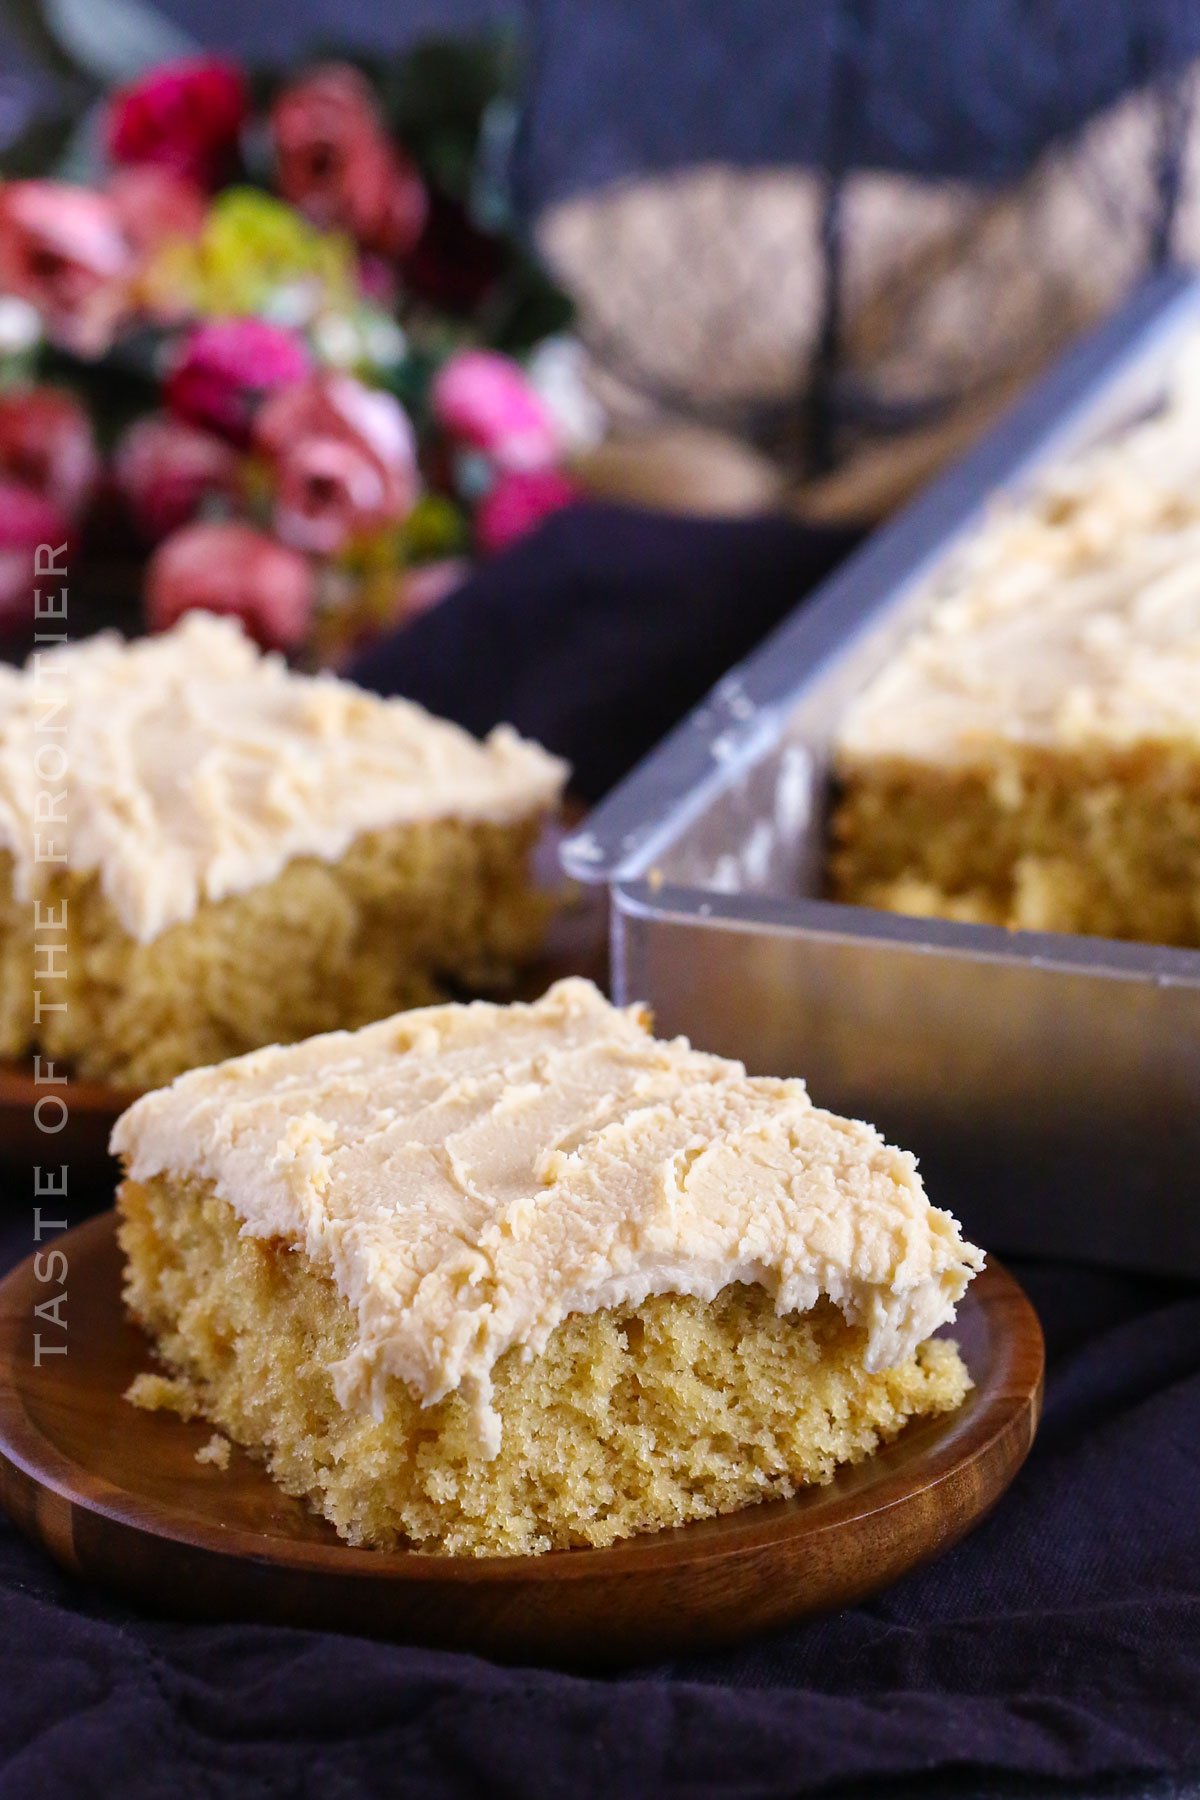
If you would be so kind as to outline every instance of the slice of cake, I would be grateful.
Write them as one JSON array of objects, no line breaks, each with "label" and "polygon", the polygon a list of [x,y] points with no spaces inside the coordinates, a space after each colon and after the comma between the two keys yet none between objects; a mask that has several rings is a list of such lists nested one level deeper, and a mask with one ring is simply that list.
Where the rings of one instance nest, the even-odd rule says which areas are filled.
[{"label": "slice of cake", "polygon": [[1022,928],[1084,933],[1178,945],[1200,945],[1200,385],[1185,373],[1167,410],[1054,473],[1028,501],[1003,508],[977,535],[941,584],[928,622],[851,708],[836,743],[835,766],[840,792],[833,822],[831,885],[835,897],[860,904]]},{"label": "slice of cake", "polygon": [[193,1072],[133,1104],[112,1139],[128,1173],[119,1195],[128,1309],[150,1334],[183,1402],[259,1457],[286,1492],[304,1497],[352,1543],[483,1555],[600,1544],[784,1496],[874,1452],[912,1417],[956,1408],[971,1382],[953,1344],[929,1335],[947,1321],[982,1259],[948,1214],[929,1206],[911,1154],[889,1147],[873,1129],[814,1108],[801,1081],[749,1078],[741,1065],[651,1037],[642,1013],[614,1008],[587,981],[561,981],[536,1004],[440,1006]]},{"label": "slice of cake", "polygon": [[0,1055],[15,1057],[36,1049],[88,1076],[141,1087],[257,1046],[357,1024],[458,989],[501,988],[540,947],[548,906],[531,881],[530,852],[564,782],[564,765],[503,727],[482,743],[404,700],[381,700],[337,678],[294,674],[278,657],[261,655],[233,622],[193,613],[168,634],[131,643],[106,635],[37,655],[0,685]]}]

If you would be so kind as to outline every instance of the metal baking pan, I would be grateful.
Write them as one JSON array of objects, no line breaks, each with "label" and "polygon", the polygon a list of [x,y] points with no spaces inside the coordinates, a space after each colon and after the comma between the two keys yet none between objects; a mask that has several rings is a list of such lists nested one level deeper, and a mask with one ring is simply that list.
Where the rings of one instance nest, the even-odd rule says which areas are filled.
[{"label": "metal baking pan", "polygon": [[563,846],[564,867],[576,878],[610,885],[613,988],[618,999],[649,1001],[660,1030],[745,1061],[751,1071],[803,1074],[817,1103],[872,1121],[920,1156],[929,1189],[996,1251],[1066,1256],[1146,1270],[1200,1276],[1200,952],[908,918],[817,899],[824,852],[829,740],[849,698],[878,671],[927,607],[929,583],[999,490],[1014,493],[1039,470],[1154,408],[1181,341],[1200,330],[1200,282],[1169,274],[1141,291],[1121,314],[1075,348],[969,457],[866,545],[657,748]]}]

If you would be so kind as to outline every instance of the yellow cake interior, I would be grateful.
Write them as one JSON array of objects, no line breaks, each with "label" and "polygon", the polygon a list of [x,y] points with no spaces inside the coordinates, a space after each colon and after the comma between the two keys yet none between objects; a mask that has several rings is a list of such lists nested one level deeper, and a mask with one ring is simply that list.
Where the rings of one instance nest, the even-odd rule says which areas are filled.
[{"label": "yellow cake interior", "polygon": [[494,1403],[503,1428],[498,1456],[482,1456],[464,1398],[457,1392],[423,1409],[401,1381],[389,1379],[380,1418],[339,1406],[329,1370],[353,1345],[357,1319],[324,1267],[283,1241],[242,1235],[234,1210],[203,1181],[163,1177],[123,1185],[119,1198],[128,1308],[155,1339],[162,1365],[181,1382],[144,1381],[132,1396],[145,1404],[195,1410],[262,1459],[283,1490],[306,1498],[350,1543],[471,1555],[524,1554],[574,1546],[598,1546],[787,1495],[871,1454],[917,1416],[943,1413],[960,1405],[971,1382],[954,1343],[934,1337],[893,1368],[870,1374],[864,1367],[865,1334],[824,1299],[808,1314],[779,1317],[761,1287],[730,1285],[711,1303],[669,1293],[630,1307],[568,1316],[536,1356],[511,1347],[494,1366]]},{"label": "yellow cake interior", "polygon": [[836,899],[890,910],[1026,929],[1087,934],[1170,945],[1200,946],[1200,754],[1022,752],[1007,747],[986,770],[925,766],[893,757],[845,770],[832,826],[831,889]]},{"label": "yellow cake interior", "polygon": [[[144,943],[127,933],[93,875],[66,871],[54,876],[41,897],[35,943],[34,906],[13,894],[11,858],[0,861],[0,1054],[13,1059],[37,1049],[86,1077],[130,1088],[153,1087],[196,1065],[214,1063],[264,1044],[293,1041],[334,1028],[353,1028],[404,1007],[421,1005],[459,989],[503,991],[540,946],[550,903],[532,884],[528,863],[542,820],[536,816],[512,823],[439,819],[363,834],[337,862],[297,857],[274,879],[247,891],[198,905],[194,914]],[[31,1022],[34,990],[63,1011],[45,1009],[39,1027]]]}]

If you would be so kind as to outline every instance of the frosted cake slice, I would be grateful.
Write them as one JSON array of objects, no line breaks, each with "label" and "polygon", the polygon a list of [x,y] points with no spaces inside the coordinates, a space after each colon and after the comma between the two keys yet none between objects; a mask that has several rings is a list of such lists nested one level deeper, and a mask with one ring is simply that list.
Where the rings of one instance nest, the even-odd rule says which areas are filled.
[{"label": "frosted cake slice", "polygon": [[15,1057],[36,1049],[88,1076],[141,1087],[260,1045],[361,1023],[453,991],[503,986],[540,945],[548,909],[530,878],[530,851],[564,781],[565,765],[501,727],[484,742],[402,700],[381,700],[340,679],[294,674],[278,657],[261,655],[232,621],[191,614],[170,633],[128,644],[109,634],[46,652],[0,685],[0,1055]]},{"label": "frosted cake slice", "polygon": [[[200,1412],[356,1544],[487,1555],[606,1543],[788,1494],[872,1453],[914,1417],[956,1408],[971,1384],[953,1343],[930,1335],[948,1321],[982,1259],[948,1214],[929,1205],[911,1155],[887,1145],[874,1129],[814,1108],[801,1081],[747,1077],[742,1065],[652,1037],[638,1009],[616,1010],[587,981],[559,982],[537,1004],[440,1006],[192,1072],[132,1105],[113,1132],[127,1175],[119,1194],[127,1303],[175,1380],[165,1403]],[[162,1376],[143,1381],[143,1397],[164,1404]]]},{"label": "frosted cake slice", "polygon": [[1023,928],[1083,933],[1177,945],[1200,945],[1200,384],[1195,367],[1183,371],[1165,411],[1052,473],[1027,501],[1002,508],[981,530],[941,584],[928,620],[851,708],[838,736],[834,761],[840,792],[833,823],[831,887],[837,898],[894,910]]}]

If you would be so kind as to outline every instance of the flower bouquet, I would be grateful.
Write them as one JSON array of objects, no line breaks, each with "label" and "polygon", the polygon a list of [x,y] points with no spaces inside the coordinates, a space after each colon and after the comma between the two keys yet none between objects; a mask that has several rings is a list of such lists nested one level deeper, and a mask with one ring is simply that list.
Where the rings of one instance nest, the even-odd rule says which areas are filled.
[{"label": "flower bouquet", "polygon": [[432,606],[461,580],[473,557],[495,554],[577,493],[570,459],[601,436],[604,417],[585,386],[568,302],[533,259],[511,223],[495,153],[512,129],[510,60],[501,46],[428,43],[384,69],[331,60],[279,79],[256,78],[224,59],[198,55],[151,68],[103,97],[95,111],[86,181],[34,174],[0,182],[0,630],[27,630],[36,545],[78,543],[82,562],[123,538],[137,546],[145,623],[162,628],[192,606],[237,613],[260,641],[317,662],[339,662],[367,639]]}]

